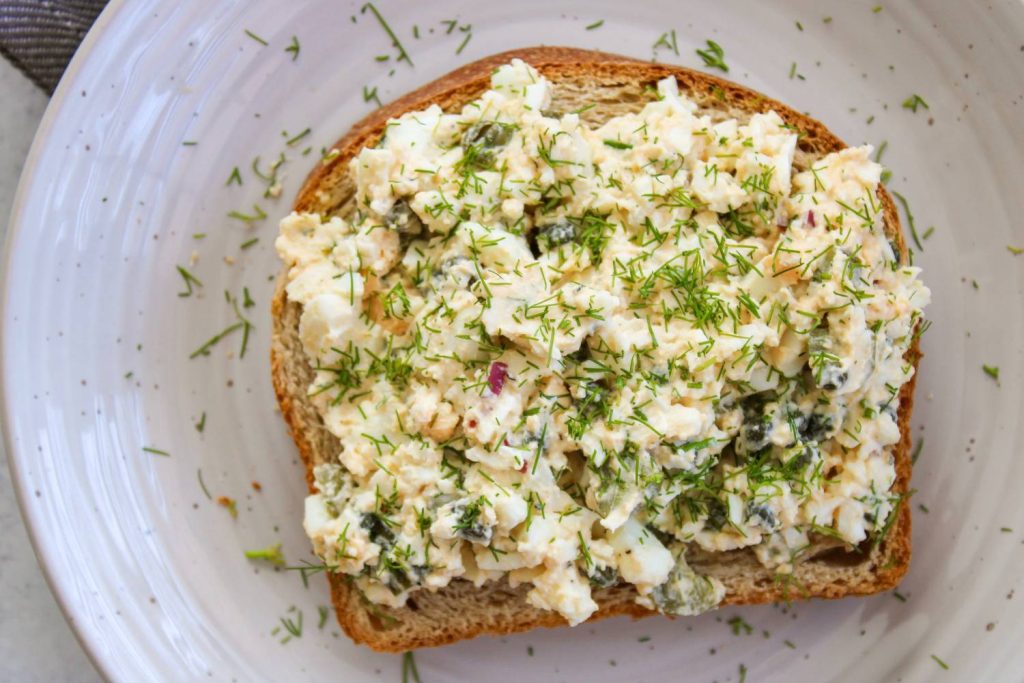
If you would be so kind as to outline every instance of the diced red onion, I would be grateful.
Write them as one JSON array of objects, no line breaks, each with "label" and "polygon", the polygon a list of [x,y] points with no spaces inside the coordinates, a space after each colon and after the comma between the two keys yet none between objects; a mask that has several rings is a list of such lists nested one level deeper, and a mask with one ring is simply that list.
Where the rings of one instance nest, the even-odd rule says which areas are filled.
[{"label": "diced red onion", "polygon": [[776,226],[781,229],[785,229],[788,225],[789,221],[788,217],[785,212],[780,209],[777,211],[776,220]]},{"label": "diced red onion", "polygon": [[488,381],[491,392],[496,395],[500,395],[504,384],[508,374],[508,365],[503,362],[493,362],[490,368]]},{"label": "diced red onion", "polygon": [[811,227],[816,227],[816,223],[815,218],[813,211],[808,211],[807,222]]}]

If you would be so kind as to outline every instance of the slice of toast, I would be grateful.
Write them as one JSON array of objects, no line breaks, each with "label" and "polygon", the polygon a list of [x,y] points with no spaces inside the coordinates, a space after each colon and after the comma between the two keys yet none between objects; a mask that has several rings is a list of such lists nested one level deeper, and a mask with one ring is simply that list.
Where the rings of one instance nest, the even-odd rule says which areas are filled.
[{"label": "slice of toast", "polygon": [[[388,119],[435,104],[451,113],[482,94],[489,86],[492,70],[516,57],[528,62],[554,83],[554,110],[569,111],[596,104],[580,116],[592,125],[622,113],[638,111],[651,98],[650,89],[660,79],[674,74],[682,92],[713,118],[749,119],[755,113],[773,110],[801,133],[794,165],[805,169],[816,159],[847,146],[819,122],[757,92],[704,73],[597,52],[542,46],[503,53],[469,64],[381,108],[357,123],[335,146],[333,158],[313,169],[300,192],[293,209],[327,216],[344,214],[356,187],[348,174],[349,161],[364,147],[378,143]],[[422,647],[442,645],[484,634],[505,634],[567,623],[559,614],[532,606],[525,600],[529,585],[512,588],[503,580],[478,588],[463,579],[435,592],[422,590],[413,594],[406,607],[395,609],[369,603],[344,575],[329,574],[332,597],[340,625],[353,640],[380,651],[398,652]],[[819,540],[784,582],[761,565],[750,549],[717,553],[688,552],[687,561],[697,572],[719,578],[727,589],[723,604],[752,604],[813,597],[830,598],[877,593],[895,586],[907,570],[911,553],[911,513],[904,496],[894,511],[895,521],[882,542],[849,549],[833,541]],[[307,480],[312,490],[313,466],[334,459],[341,446],[327,430],[306,393],[314,375],[299,338],[300,305],[287,300],[283,272],[272,304],[273,332],[271,355],[273,381],[280,407],[305,463]],[[898,420],[902,438],[895,448],[896,493],[907,493],[911,472],[910,422],[915,381],[911,379],[901,390]],[[593,591],[600,609],[591,619],[627,614],[636,617],[657,614],[635,603],[635,588],[623,585]],[[886,229],[904,259],[906,251],[893,198],[879,187]],[[905,360],[916,365],[920,353],[915,341]]]}]

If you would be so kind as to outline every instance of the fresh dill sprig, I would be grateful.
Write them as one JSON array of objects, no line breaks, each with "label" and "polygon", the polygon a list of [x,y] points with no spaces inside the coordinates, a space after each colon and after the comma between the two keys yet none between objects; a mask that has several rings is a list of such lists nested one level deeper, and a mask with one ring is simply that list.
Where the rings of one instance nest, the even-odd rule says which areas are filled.
[{"label": "fresh dill sprig", "polygon": [[361,6],[360,13],[365,14],[368,10],[373,14],[377,21],[391,40],[393,46],[397,51],[396,61],[403,61],[407,62],[409,66],[415,66],[404,46],[380,12],[371,1]]},{"label": "fresh dill sprig", "polygon": [[702,50],[697,48],[696,54],[701,57],[705,65],[711,68],[716,68],[729,73],[729,68],[724,59],[724,49],[716,42],[709,39],[706,40],[707,48]]},{"label": "fresh dill sprig", "polygon": [[244,33],[250,38],[264,46],[268,46],[269,45],[268,41],[267,41],[250,30],[245,28]]}]

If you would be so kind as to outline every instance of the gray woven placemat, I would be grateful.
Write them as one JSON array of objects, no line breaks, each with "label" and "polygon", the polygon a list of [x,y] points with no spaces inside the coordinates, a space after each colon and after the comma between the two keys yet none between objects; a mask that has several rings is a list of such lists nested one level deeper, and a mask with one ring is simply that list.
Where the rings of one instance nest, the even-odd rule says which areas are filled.
[{"label": "gray woven placemat", "polygon": [[0,0],[0,54],[14,65],[46,92],[52,93],[76,50],[90,27],[108,0]]}]

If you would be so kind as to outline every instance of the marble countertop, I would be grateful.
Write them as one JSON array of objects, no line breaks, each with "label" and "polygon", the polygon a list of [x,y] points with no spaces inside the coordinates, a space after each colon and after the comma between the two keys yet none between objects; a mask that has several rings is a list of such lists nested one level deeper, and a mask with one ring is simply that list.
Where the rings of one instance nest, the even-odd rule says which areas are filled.
[{"label": "marble countertop", "polygon": [[[88,682],[101,680],[70,630],[42,574],[26,533],[14,494],[7,464],[7,456],[0,442],[0,528],[4,532],[0,547],[0,681],[39,682],[47,681]],[[0,59],[0,237],[5,237],[10,209],[24,160],[47,103],[47,96],[4,60]]]}]

